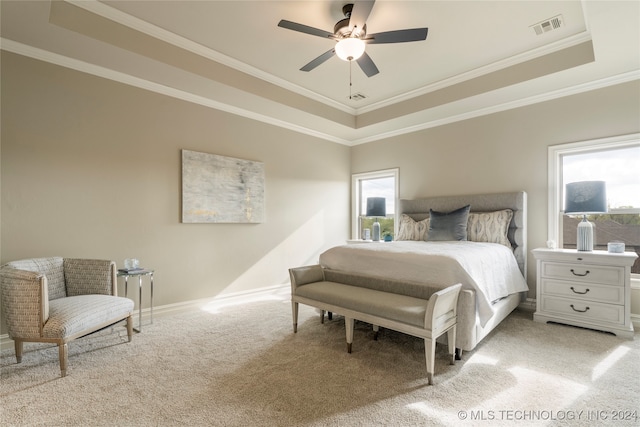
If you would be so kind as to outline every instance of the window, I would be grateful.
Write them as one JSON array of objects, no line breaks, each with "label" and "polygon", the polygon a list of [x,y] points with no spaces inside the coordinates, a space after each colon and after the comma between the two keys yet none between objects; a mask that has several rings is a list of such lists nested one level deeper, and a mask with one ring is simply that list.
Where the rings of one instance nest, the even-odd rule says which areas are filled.
[{"label": "window", "polygon": [[390,169],[380,171],[355,174],[352,177],[352,239],[363,239],[363,232],[366,228],[370,229],[375,219],[366,217],[366,208],[367,198],[372,197],[384,197],[386,204],[386,218],[378,218],[381,230],[381,237],[389,234],[394,237],[396,233],[395,226],[395,209],[398,190],[398,177],[399,173],[398,169]]},{"label": "window", "polygon": [[[595,224],[594,248],[600,250],[607,250],[607,243],[611,241],[621,241],[625,243],[625,250],[640,254],[640,175],[637,170],[640,163],[640,134],[581,142],[549,147],[549,240],[557,241],[557,246],[563,248],[576,248],[576,227],[581,218],[577,215],[564,215],[564,188],[567,183],[592,180],[606,181],[608,213],[604,214],[588,215],[587,219]],[[631,269],[634,276],[640,278],[640,257]]]}]

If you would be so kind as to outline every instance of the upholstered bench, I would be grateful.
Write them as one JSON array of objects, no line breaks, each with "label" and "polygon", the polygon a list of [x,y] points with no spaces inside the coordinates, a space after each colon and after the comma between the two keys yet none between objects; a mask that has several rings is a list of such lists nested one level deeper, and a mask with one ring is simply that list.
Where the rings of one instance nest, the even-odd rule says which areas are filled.
[{"label": "upholstered bench", "polygon": [[[457,284],[440,290],[424,287],[423,298],[405,295],[401,292],[409,285],[405,282],[351,275],[321,268],[320,264],[290,269],[292,300],[293,330],[297,333],[298,311],[298,304],[303,303],[320,309],[324,319],[324,311],[332,312],[343,315],[345,319],[347,350],[350,354],[352,350],[354,319],[373,324],[375,330],[381,326],[424,339],[428,384],[433,384],[434,363],[436,339],[442,335],[447,334],[448,351],[451,356],[451,365],[455,360],[455,342],[457,315],[457,302],[462,284]],[[373,289],[367,285],[382,289]]]}]

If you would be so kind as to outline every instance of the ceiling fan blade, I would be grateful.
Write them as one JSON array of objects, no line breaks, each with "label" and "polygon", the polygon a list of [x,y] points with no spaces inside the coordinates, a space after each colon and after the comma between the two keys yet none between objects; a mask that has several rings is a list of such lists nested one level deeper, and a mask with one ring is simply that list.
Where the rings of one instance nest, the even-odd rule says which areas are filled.
[{"label": "ceiling fan blade", "polygon": [[372,44],[393,43],[397,43],[426,40],[429,28],[415,28],[413,29],[407,29],[384,32],[368,35],[364,39],[367,43]]},{"label": "ceiling fan blade", "polygon": [[334,50],[333,48],[319,56],[304,66],[299,70],[304,71],[308,72],[312,70],[326,61],[331,58],[335,55],[335,48]]},{"label": "ceiling fan blade", "polygon": [[361,57],[356,60],[358,64],[362,70],[367,76],[367,77],[371,77],[379,73],[379,71],[375,64],[366,52],[364,52]]},{"label": "ceiling fan blade", "polygon": [[364,0],[362,1],[355,1],[353,7],[350,17],[349,28],[352,32],[354,27],[356,27],[361,30],[363,29],[374,5],[375,0]]},{"label": "ceiling fan blade", "polygon": [[281,20],[278,24],[278,26],[287,29],[321,37],[326,38],[335,38],[334,34],[330,32],[301,24],[290,21],[285,20]]}]

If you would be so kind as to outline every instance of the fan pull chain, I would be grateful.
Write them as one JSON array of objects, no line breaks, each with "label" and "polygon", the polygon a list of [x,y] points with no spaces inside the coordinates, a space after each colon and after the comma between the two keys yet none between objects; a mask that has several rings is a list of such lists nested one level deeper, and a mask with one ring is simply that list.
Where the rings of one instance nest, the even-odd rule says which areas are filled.
[{"label": "fan pull chain", "polygon": [[352,60],[350,60],[349,63],[349,98],[351,101],[352,97]]}]

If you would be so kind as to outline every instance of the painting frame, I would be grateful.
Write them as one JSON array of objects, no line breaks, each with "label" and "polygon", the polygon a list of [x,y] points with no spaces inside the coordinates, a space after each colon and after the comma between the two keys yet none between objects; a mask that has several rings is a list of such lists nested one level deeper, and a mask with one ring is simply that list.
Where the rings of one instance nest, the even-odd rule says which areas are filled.
[{"label": "painting frame", "polygon": [[265,177],[264,164],[260,162],[183,149],[181,153],[182,167],[182,206],[181,219],[182,223],[265,223]]}]

